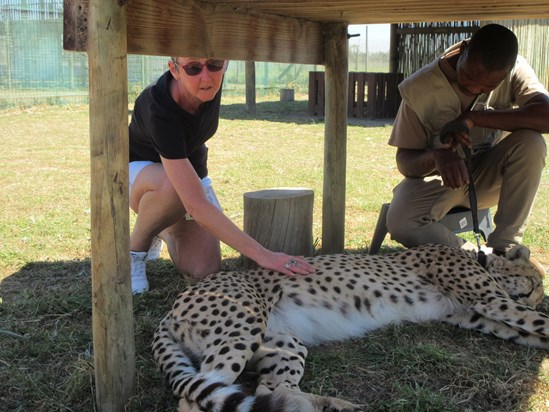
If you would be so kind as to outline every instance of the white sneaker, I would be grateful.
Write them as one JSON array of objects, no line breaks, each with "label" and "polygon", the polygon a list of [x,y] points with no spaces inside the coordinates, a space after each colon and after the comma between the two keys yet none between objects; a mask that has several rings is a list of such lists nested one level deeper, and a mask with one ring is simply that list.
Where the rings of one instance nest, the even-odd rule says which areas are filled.
[{"label": "white sneaker", "polygon": [[473,242],[467,241],[463,244],[462,244],[460,248],[463,250],[478,252],[477,247]]},{"label": "white sneaker", "polygon": [[131,278],[132,294],[140,294],[149,291],[149,285],[148,280],[146,274],[146,262],[147,252],[130,252],[131,258]]},{"label": "white sneaker", "polygon": [[160,256],[161,251],[163,247],[163,243],[162,239],[157,236],[155,236],[152,241],[151,245],[149,249],[146,257],[146,261],[151,261],[158,260]]}]

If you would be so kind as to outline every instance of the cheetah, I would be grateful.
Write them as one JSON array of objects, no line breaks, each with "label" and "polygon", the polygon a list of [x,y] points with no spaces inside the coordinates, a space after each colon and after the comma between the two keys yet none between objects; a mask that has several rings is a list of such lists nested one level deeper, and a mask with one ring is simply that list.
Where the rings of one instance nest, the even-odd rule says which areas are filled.
[{"label": "cheetah", "polygon": [[[163,319],[155,332],[152,346],[154,358],[179,401],[179,411],[300,412],[317,412],[360,411],[361,407],[340,399],[301,392],[298,385],[303,375],[308,346],[360,336],[392,323],[442,321],[462,328],[478,330],[516,343],[549,350],[549,316],[533,309],[543,300],[542,268],[529,259],[530,251],[524,246],[513,247],[504,258],[490,253],[481,266],[475,253],[439,245],[427,245],[385,255],[333,254],[309,258],[316,269],[315,275],[290,277],[265,269],[216,273],[193,285],[179,295],[171,310]],[[245,369],[257,372],[257,388],[254,395],[246,394],[234,381]]]}]

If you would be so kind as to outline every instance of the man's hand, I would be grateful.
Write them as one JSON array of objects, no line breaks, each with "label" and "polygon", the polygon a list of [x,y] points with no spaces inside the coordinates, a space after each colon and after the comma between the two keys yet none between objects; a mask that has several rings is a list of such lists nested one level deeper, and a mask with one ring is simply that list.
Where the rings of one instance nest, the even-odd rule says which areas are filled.
[{"label": "man's hand", "polygon": [[469,183],[469,178],[467,168],[464,160],[452,149],[440,149],[434,150],[435,160],[435,169],[440,175],[445,186],[455,189],[459,188]]}]

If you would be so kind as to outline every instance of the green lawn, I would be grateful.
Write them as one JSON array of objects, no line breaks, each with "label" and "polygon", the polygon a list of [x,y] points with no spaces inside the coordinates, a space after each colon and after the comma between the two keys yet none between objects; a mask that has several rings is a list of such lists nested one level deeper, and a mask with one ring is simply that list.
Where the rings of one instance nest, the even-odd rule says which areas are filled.
[{"label": "green lawn", "polygon": [[[0,112],[0,136],[4,147],[0,154],[0,185],[4,189],[0,202],[0,411],[93,411],[94,399],[90,287],[89,123],[87,106],[43,107]],[[441,325],[399,325],[374,333],[367,338],[311,349],[302,389],[367,404],[372,411],[544,411],[549,409],[549,354],[520,347],[486,336]],[[226,214],[242,227],[243,192],[275,187],[309,187],[315,191],[313,234],[316,246],[321,247],[324,127],[322,119],[306,115],[306,101],[302,99],[292,103],[259,100],[257,116],[246,115],[241,100],[225,101],[218,134],[210,143],[210,174]],[[345,249],[354,252],[368,249],[381,203],[391,199],[391,189],[401,178],[394,165],[394,150],[386,144],[391,128],[390,122],[351,119],[348,130]],[[154,364],[149,347],[153,329],[185,284],[164,252],[160,261],[149,265],[152,292],[134,299],[137,351],[137,394],[127,405],[127,411],[173,411],[176,405]],[[549,168],[546,168],[524,242],[547,269],[549,262]],[[224,267],[239,267],[239,255],[228,247],[223,247]],[[387,238],[382,253],[399,246]],[[549,312],[547,297],[543,309]]]}]

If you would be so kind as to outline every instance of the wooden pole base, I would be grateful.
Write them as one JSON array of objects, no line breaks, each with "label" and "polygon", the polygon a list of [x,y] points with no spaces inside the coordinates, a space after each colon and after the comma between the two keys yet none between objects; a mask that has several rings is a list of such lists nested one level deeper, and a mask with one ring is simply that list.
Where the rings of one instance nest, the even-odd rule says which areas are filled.
[{"label": "wooden pole base", "polygon": [[[256,240],[262,245],[270,250],[298,256],[312,256],[313,252],[312,231],[314,191],[306,188],[283,188],[279,189],[269,189],[244,193],[244,231]],[[254,261],[245,258],[245,267],[250,268],[257,267]]]}]

